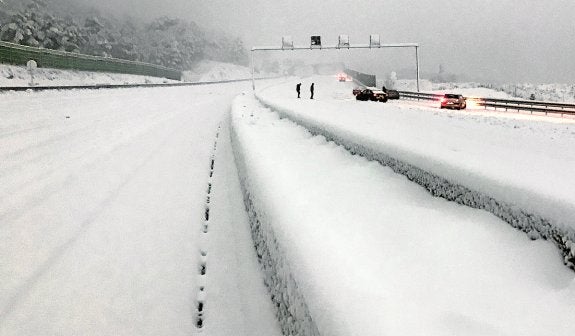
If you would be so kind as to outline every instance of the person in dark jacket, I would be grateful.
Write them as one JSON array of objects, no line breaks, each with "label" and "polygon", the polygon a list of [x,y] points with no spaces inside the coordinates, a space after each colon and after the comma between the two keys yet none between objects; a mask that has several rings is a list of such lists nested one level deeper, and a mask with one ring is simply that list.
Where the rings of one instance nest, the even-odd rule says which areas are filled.
[{"label": "person in dark jacket", "polygon": [[298,83],[296,86],[297,96],[298,94],[297,98],[300,98],[301,87],[301,83]]},{"label": "person in dark jacket", "polygon": [[310,99],[313,99],[314,93],[314,83],[312,83],[310,87],[311,96]]}]

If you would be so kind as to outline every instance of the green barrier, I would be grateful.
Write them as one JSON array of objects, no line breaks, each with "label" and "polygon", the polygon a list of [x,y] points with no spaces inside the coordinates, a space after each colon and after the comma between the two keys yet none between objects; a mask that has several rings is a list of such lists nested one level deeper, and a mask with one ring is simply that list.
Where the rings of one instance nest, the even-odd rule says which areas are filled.
[{"label": "green barrier", "polygon": [[0,41],[0,63],[4,63],[18,65],[26,65],[29,60],[37,61],[38,67],[64,69],[71,69],[83,71],[89,71],[119,73],[149,76],[166,78],[176,80],[181,80],[181,71],[153,64],[110,58],[100,57],[54,50],[36,48]]},{"label": "green barrier", "polygon": [[375,87],[376,85],[376,76],[363,73],[349,69],[346,68],[344,71],[347,74],[364,85],[367,86]]}]

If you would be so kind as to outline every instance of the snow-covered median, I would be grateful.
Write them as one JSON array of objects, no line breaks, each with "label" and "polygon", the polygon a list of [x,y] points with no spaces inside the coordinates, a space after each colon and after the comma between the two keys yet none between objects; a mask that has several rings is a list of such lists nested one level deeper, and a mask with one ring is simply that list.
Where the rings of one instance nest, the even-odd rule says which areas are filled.
[{"label": "snow-covered median", "polygon": [[341,335],[571,335],[575,327],[575,282],[573,273],[563,266],[552,244],[541,240],[535,242],[489,213],[433,197],[424,189],[388,168],[354,155],[321,136],[314,136],[305,129],[264,108],[249,94],[236,99],[232,113],[233,141],[247,204],[251,214],[252,230],[265,271],[267,284],[272,292],[285,328],[289,323],[310,334]]},{"label": "snow-covered median", "polygon": [[429,189],[433,194],[467,205],[487,210],[534,237],[541,236],[553,240],[562,251],[566,262],[572,266],[575,259],[575,183],[569,172],[575,171],[575,124],[569,120],[536,121],[493,117],[467,112],[451,112],[432,109],[413,108],[404,102],[380,103],[354,101],[350,98],[342,99],[340,93],[350,89],[330,78],[317,77],[316,82],[316,100],[296,99],[293,94],[292,83],[270,87],[259,92],[258,97],[262,102],[317,133],[322,134],[344,145],[350,150],[388,165]]}]

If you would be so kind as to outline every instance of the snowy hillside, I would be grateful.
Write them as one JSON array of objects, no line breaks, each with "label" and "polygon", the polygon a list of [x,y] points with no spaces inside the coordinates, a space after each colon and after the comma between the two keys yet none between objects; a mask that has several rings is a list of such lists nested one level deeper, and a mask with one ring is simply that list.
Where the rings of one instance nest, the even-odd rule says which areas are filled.
[{"label": "snowy hillside", "polygon": [[506,92],[512,96],[525,99],[529,99],[533,95],[536,101],[537,100],[559,102],[575,102],[575,84],[540,84],[521,83],[517,84],[506,84],[493,86],[500,90]]},{"label": "snowy hillside", "polygon": [[251,70],[247,67],[234,64],[211,61],[201,61],[198,65],[193,68],[193,70],[184,71],[182,77],[182,81],[195,82],[217,81],[239,79],[247,79],[251,78]]},{"label": "snowy hillside", "polygon": [[74,3],[70,4],[39,0],[8,0],[0,3],[0,40],[33,47],[74,52],[91,55],[145,62],[177,69],[187,69],[200,60],[206,59],[243,64],[247,63],[247,53],[240,38],[202,28],[194,22],[180,18],[170,17],[159,17],[147,22],[130,17],[115,16],[115,12],[99,12],[85,3]]}]

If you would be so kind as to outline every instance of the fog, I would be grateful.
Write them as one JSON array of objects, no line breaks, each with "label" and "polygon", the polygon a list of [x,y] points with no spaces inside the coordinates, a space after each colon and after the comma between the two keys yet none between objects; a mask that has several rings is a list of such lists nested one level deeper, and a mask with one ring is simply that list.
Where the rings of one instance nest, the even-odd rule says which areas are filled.
[{"label": "fog", "polygon": [[[436,73],[440,64],[449,72],[466,76],[467,79],[512,82],[575,82],[575,45],[572,40],[575,35],[575,0],[550,0],[546,1],[526,0],[404,0],[400,1],[372,0],[323,0],[319,1],[305,0],[278,1],[266,0],[72,0],[76,3],[85,3],[121,15],[127,14],[147,19],[163,15],[176,16],[192,20],[205,27],[220,30],[237,35],[243,39],[247,47],[259,45],[280,45],[282,35],[291,35],[296,45],[309,45],[309,35],[321,34],[323,44],[336,44],[338,34],[348,34],[352,43],[367,43],[369,34],[380,34],[382,43],[415,42],[420,44],[422,73]],[[364,55],[351,51],[343,51],[337,57],[370,71],[395,70],[413,67],[413,55],[400,51],[386,50]],[[334,58],[326,53],[326,61]]]}]

